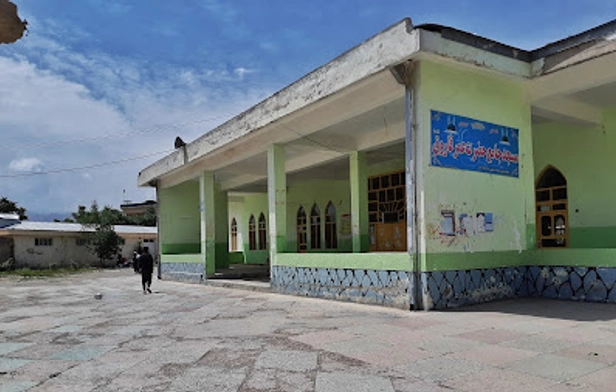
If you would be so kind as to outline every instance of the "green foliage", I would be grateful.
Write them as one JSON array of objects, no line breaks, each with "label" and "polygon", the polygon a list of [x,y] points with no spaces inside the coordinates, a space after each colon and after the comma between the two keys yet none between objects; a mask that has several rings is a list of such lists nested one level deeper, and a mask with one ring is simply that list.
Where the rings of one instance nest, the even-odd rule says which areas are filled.
[{"label": "green foliage", "polygon": [[10,200],[6,197],[2,197],[0,200],[0,213],[7,213],[12,214],[10,213],[18,214],[20,220],[27,220],[28,218],[26,215],[26,209],[17,205],[17,203]]},{"label": "green foliage", "polygon": [[101,211],[95,201],[88,211],[85,206],[78,206],[78,211],[72,214],[72,218],[66,218],[64,222],[73,222],[80,223],[84,225],[103,223],[113,225],[127,225],[150,226],[156,226],[156,212],[153,207],[149,207],[145,214],[137,216],[127,216],[121,211],[113,208],[109,206],[105,206]]},{"label": "green foliage", "polygon": [[105,207],[101,212],[96,202],[93,202],[89,211],[83,206],[79,206],[78,212],[72,214],[75,221],[87,227],[94,229],[94,232],[90,232],[85,235],[88,242],[88,249],[97,256],[102,264],[104,260],[110,260],[121,250],[121,246],[124,242],[123,238],[116,233],[113,227],[117,221],[117,215],[111,207]]},{"label": "green foliage", "polygon": [[87,237],[89,241],[88,249],[98,257],[101,262],[101,265],[104,260],[109,260],[115,257],[121,250],[121,246],[124,242],[123,238],[121,237],[114,231],[113,226],[109,225],[97,224],[93,233],[88,233]]}]

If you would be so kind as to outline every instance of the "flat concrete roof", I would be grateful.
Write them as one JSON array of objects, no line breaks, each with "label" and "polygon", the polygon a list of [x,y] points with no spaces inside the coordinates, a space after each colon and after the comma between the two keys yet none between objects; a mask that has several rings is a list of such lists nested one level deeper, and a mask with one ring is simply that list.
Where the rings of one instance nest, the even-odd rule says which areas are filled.
[{"label": "flat concrete roof", "polygon": [[616,36],[616,19],[607,23],[532,51],[521,49],[450,27],[432,24],[413,26],[410,18],[405,18],[310,73],[261,102],[147,167],[139,173],[138,182],[139,186],[154,186],[157,180],[180,170],[188,163],[194,163],[199,159],[259,129],[264,128],[327,97],[331,96],[356,83],[411,59],[420,52],[431,53],[463,63],[477,64],[477,55],[482,57],[481,67],[515,77],[531,79],[553,70],[544,66],[543,59],[576,47],[603,40],[613,40]]},{"label": "flat concrete roof", "polygon": [[[46,222],[19,221],[7,227],[3,227],[0,231],[9,232],[47,232],[70,233],[94,232],[94,229],[77,223]],[[157,234],[157,228],[153,227],[129,225],[117,225],[113,227],[117,234],[132,234],[155,235]]]}]

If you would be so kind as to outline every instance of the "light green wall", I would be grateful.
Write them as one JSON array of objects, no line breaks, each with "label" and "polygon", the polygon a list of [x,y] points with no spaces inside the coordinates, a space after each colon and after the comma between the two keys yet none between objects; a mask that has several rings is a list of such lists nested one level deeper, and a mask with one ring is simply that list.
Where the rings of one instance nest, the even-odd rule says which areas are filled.
[{"label": "light green wall", "polygon": [[[534,199],[533,184],[532,144],[530,107],[525,100],[523,88],[519,83],[472,71],[462,70],[428,61],[422,61],[419,65],[416,86],[416,125],[418,130],[419,193],[419,221],[421,237],[421,270],[443,269],[439,264],[446,264],[461,269],[476,265],[475,257],[466,255],[481,252],[508,252],[503,257],[497,256],[494,264],[511,264],[509,251],[522,251],[527,249],[527,225],[534,225],[534,218],[527,213],[534,210],[531,204]],[[431,128],[430,110],[437,110],[519,129],[520,174],[519,178],[430,166]],[[439,234],[442,210],[455,210],[457,225],[459,213],[471,214],[490,211],[494,216],[494,232],[477,234],[472,236],[443,236]],[[448,257],[439,257],[438,254],[460,254],[451,264]]]},{"label": "light green wall", "polygon": [[[234,217],[238,226],[238,245],[244,256],[244,263],[249,264],[262,264],[266,262],[269,256],[268,246],[266,250],[249,250],[249,239],[248,232],[250,215],[253,214],[257,225],[257,242],[258,240],[258,220],[261,213],[265,215],[269,230],[268,198],[266,193],[238,193],[229,196],[229,225]],[[239,260],[236,255],[231,261],[234,262]],[[230,237],[230,228],[227,231]],[[229,244],[231,244],[231,239],[229,236]]]},{"label": "light green wall", "polygon": [[400,271],[411,271],[411,256],[406,252],[389,252],[387,253],[367,253],[323,254],[312,254],[308,253],[298,254],[279,254],[277,259],[278,265],[285,266],[303,267],[312,268],[333,268],[358,269]]},{"label": "light green wall", "polygon": [[583,127],[558,123],[548,123],[538,124],[533,127],[535,167],[535,179],[539,176],[542,170],[548,165],[556,167],[567,178],[570,233],[570,248],[616,248],[616,204],[613,199],[616,194],[616,182],[613,177],[616,172],[616,110],[604,112],[604,125],[599,127]]},{"label": "light green wall", "polygon": [[[352,237],[350,232],[346,233],[341,233],[342,216],[346,214],[350,214],[350,186],[348,180],[311,180],[288,185],[287,190],[287,247],[288,251],[293,253],[297,251],[297,240],[296,235],[297,223],[297,215],[300,205],[304,207],[307,216],[308,242],[308,252],[352,252]],[[325,250],[325,230],[324,221],[325,209],[330,201],[336,206],[336,213],[338,236],[338,250]],[[310,213],[315,202],[319,208],[321,213],[321,240],[322,250],[310,249],[310,243],[311,234],[310,229]]]},{"label": "light green wall", "polygon": [[159,199],[160,241],[162,254],[168,254],[195,253],[200,253],[200,222],[199,199],[199,186],[198,182],[186,182],[174,187],[160,189]]}]

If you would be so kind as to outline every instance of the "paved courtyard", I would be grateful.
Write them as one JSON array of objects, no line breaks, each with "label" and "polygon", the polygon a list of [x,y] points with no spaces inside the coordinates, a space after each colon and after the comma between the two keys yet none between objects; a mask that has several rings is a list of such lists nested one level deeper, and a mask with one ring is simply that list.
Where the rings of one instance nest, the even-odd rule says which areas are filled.
[{"label": "paved courtyard", "polygon": [[[0,278],[0,391],[97,391],[293,391],[343,392],[478,391],[614,391],[616,387],[616,306],[532,299],[506,301],[445,312],[416,312],[304,298],[154,280],[154,294],[144,295],[140,289],[140,277],[128,270],[95,272],[75,276],[39,279]],[[96,292],[104,293],[101,301],[94,298]]]}]

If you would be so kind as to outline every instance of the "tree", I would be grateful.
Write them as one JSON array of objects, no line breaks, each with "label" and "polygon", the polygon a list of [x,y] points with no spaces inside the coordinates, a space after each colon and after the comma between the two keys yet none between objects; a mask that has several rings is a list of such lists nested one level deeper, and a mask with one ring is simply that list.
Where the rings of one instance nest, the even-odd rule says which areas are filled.
[{"label": "tree", "polygon": [[90,244],[88,247],[90,251],[97,255],[102,266],[104,261],[114,258],[121,250],[121,246],[124,242],[124,239],[115,232],[112,225],[100,223],[102,224],[95,225],[94,230],[96,231],[86,234]]},{"label": "tree", "polygon": [[144,214],[131,217],[133,224],[140,226],[148,226],[153,227],[157,225],[157,215],[155,207],[148,207]]},{"label": "tree", "polygon": [[113,208],[109,206],[105,206],[102,210],[100,210],[97,203],[93,202],[89,211],[85,206],[79,205],[77,212],[72,213],[72,218],[66,218],[64,222],[77,222],[85,225],[98,222],[101,219],[112,225],[126,225],[149,226],[156,226],[156,210],[150,206],[144,214],[136,216],[127,216],[121,211]]},{"label": "tree", "polygon": [[120,252],[124,239],[115,232],[114,227],[116,216],[110,207],[106,207],[100,212],[97,202],[93,202],[89,211],[83,206],[79,206],[77,213],[72,214],[75,221],[88,228],[94,229],[94,232],[88,232],[85,236],[89,244],[88,249],[98,257],[102,265],[104,261],[112,259],[116,254]]},{"label": "tree", "polygon": [[28,218],[26,215],[26,209],[17,205],[17,203],[10,200],[6,197],[2,197],[0,200],[0,213],[4,213],[15,214],[19,215],[19,220],[27,220]]}]

